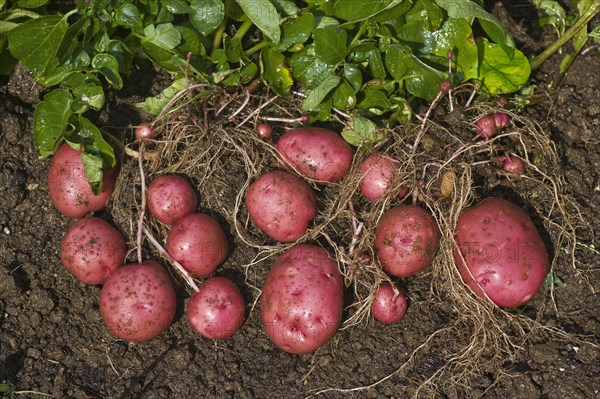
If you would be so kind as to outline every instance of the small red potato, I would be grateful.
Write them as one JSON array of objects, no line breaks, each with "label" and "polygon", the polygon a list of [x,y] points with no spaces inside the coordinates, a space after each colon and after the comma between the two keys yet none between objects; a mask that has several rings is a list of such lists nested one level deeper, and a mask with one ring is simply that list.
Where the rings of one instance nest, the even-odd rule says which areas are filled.
[{"label": "small red potato", "polygon": [[509,123],[509,118],[508,114],[502,113],[486,114],[480,118],[475,122],[476,138],[489,139],[495,135]]},{"label": "small red potato", "polygon": [[348,173],[351,167],[353,154],[350,145],[338,134],[328,129],[313,127],[298,127],[288,131],[278,140],[276,147],[283,160],[304,176],[325,183],[338,182]]},{"label": "small red potato", "polygon": [[120,232],[103,219],[96,217],[88,217],[75,222],[65,234],[61,242],[60,257],[65,268],[81,282],[92,285],[102,284],[117,267],[121,266],[124,262],[127,250],[125,240]]},{"label": "small red potato", "polygon": [[384,270],[391,275],[399,277],[410,277],[430,265],[439,248],[440,240],[440,232],[434,219],[426,210],[414,205],[400,205],[389,210],[383,214],[375,230],[375,252]]},{"label": "small red potato", "polygon": [[267,275],[260,300],[262,324],[267,334],[274,344],[284,351],[294,354],[306,354],[314,351],[327,342],[335,333],[341,320],[343,303],[343,281],[336,262],[325,249],[312,245],[302,244],[294,246],[279,257]]},{"label": "small red potato", "polygon": [[380,152],[376,152],[371,155],[359,165],[359,169],[363,174],[359,187],[364,197],[371,201],[375,201],[383,197],[398,168],[398,161],[391,158]]},{"label": "small red potato", "polygon": [[264,124],[261,123],[256,126],[256,131],[259,137],[265,141],[270,140],[270,139],[272,135],[272,128],[270,125]]},{"label": "small red potato", "polygon": [[395,292],[391,284],[387,283],[383,283],[379,287],[375,295],[374,301],[371,306],[371,311],[375,319],[385,324],[393,324],[399,322],[404,316],[407,310],[408,303],[404,292],[398,287]]},{"label": "small red potato", "polygon": [[132,342],[142,342],[150,340],[157,336],[170,326],[174,319],[176,311],[176,295],[169,275],[163,267],[154,261],[148,260],[140,264],[130,264],[117,268],[106,281],[100,293],[100,313],[108,329],[117,337]]},{"label": "small red potato", "polygon": [[521,306],[528,302],[541,287],[549,269],[549,264],[547,250],[535,225],[522,209],[508,201],[492,197],[464,210],[459,217],[455,233],[455,239],[459,249],[455,253],[455,260],[464,281],[480,298],[486,295],[492,302],[501,307],[513,308]]},{"label": "small red potato", "polygon": [[309,223],[314,217],[317,211],[315,195],[307,183],[291,173],[276,170],[265,173],[248,188],[246,195],[246,204],[248,213],[253,222],[263,231],[275,240],[286,242],[292,242],[298,239],[306,233]]},{"label": "small red potato", "polygon": [[171,225],[183,217],[193,213],[197,207],[197,197],[190,183],[182,177],[175,175],[163,175],[154,179],[147,188],[147,205],[151,214],[164,224]]},{"label": "small red potato", "polygon": [[153,126],[149,124],[142,124],[134,130],[134,134],[137,140],[142,141],[153,137],[155,133],[154,130]]},{"label": "small red potato", "polygon": [[230,337],[242,326],[245,316],[245,301],[238,287],[231,281],[224,277],[213,277],[204,281],[199,287],[199,291],[193,294],[188,303],[187,312],[188,319],[191,325],[198,333],[207,338],[212,339],[222,339]]},{"label": "small red potato", "polygon": [[521,159],[515,156],[506,155],[508,156],[500,157],[500,159],[503,163],[503,170],[508,173],[513,174],[520,175],[524,173],[525,169],[525,162]]},{"label": "small red potato", "polygon": [[225,234],[222,228],[213,218],[208,215],[200,213],[194,213],[184,217],[174,224],[167,236],[166,245],[167,252],[185,268],[192,276],[199,277],[204,277],[212,274],[221,263],[226,259],[228,252],[228,242]]},{"label": "small red potato", "polygon": [[85,172],[80,150],[75,150],[65,143],[61,145],[54,155],[48,171],[48,183],[49,195],[55,207],[64,215],[74,218],[80,218],[91,212],[102,210],[106,206],[113,191],[117,173],[115,168],[104,173],[102,190],[99,195],[94,195]]}]

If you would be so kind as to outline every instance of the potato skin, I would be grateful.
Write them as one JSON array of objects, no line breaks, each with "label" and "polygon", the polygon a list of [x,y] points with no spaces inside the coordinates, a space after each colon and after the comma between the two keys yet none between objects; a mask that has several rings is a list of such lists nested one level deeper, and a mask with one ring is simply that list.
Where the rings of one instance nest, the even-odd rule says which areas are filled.
[{"label": "potato skin", "polygon": [[359,186],[361,192],[365,198],[371,201],[375,201],[381,198],[385,195],[386,191],[398,168],[398,162],[391,158],[380,152],[376,152],[371,155],[359,165],[359,170],[364,173]]},{"label": "potato skin", "polygon": [[102,210],[106,206],[114,188],[117,172],[115,168],[104,173],[102,190],[99,195],[94,195],[89,184],[81,157],[81,151],[72,149],[68,144],[64,143],[59,148],[54,155],[48,170],[48,183],[49,195],[57,210],[68,217],[80,218],[91,212]]},{"label": "potato skin", "polygon": [[167,236],[166,245],[167,252],[185,268],[192,276],[199,277],[204,277],[209,275],[215,271],[218,266],[226,259],[228,252],[228,243],[227,238],[222,228],[213,218],[208,215],[200,213],[194,213],[184,217],[175,223]]},{"label": "potato skin", "polygon": [[398,292],[397,297],[391,284],[386,282],[380,285],[375,295],[374,301],[371,306],[371,311],[375,319],[385,324],[393,324],[399,322],[404,316],[407,310],[408,303],[404,292],[399,288],[397,288]]},{"label": "potato skin", "polygon": [[66,269],[76,277],[81,282],[92,285],[102,284],[117,267],[123,265],[127,251],[125,240],[121,233],[103,219],[96,217],[88,217],[75,222],[65,234],[61,242],[60,255],[61,260]]},{"label": "potato skin", "polygon": [[176,295],[169,275],[163,267],[154,261],[148,260],[140,264],[130,264],[117,268],[106,281],[100,293],[100,313],[108,329],[116,336],[131,342],[142,342],[150,340],[158,335],[171,325],[174,319],[176,311]]},{"label": "potato skin", "polygon": [[210,339],[224,339],[234,335],[242,325],[245,317],[245,301],[238,287],[230,280],[224,277],[217,276],[206,280],[199,286],[199,291],[193,294],[188,303],[187,312],[188,319],[192,327],[203,336]]},{"label": "potato skin", "polygon": [[147,206],[151,214],[164,224],[171,225],[183,217],[195,212],[197,205],[197,197],[190,183],[185,179],[176,175],[163,175],[154,179],[147,188]]},{"label": "potato skin", "polygon": [[309,223],[317,213],[316,199],[313,192],[306,182],[288,172],[275,170],[265,173],[257,180],[251,184],[246,193],[246,205],[249,216],[256,225],[273,239],[284,242],[293,242],[306,233]]},{"label": "potato skin", "polygon": [[503,199],[491,197],[484,200],[462,212],[458,220],[455,233],[455,239],[459,249],[455,251],[455,260],[463,280],[480,297],[487,295],[492,302],[501,307],[513,308],[521,306],[528,302],[541,287],[549,269],[549,263],[547,250],[535,225],[522,209],[510,202]]},{"label": "potato skin", "polygon": [[285,162],[289,163],[301,174],[315,180],[326,183],[338,182],[348,173],[351,167],[353,155],[351,146],[338,134],[328,129],[313,127],[300,127],[287,131],[277,142],[276,147]]},{"label": "potato skin", "polygon": [[306,354],[314,351],[327,342],[335,333],[341,320],[343,303],[343,281],[336,262],[325,249],[314,245],[300,244],[291,248],[279,257],[270,271],[266,279],[260,301],[262,325],[265,331],[274,344],[283,350],[293,354]]},{"label": "potato skin", "polygon": [[438,227],[433,217],[424,209],[414,205],[401,205],[390,209],[383,214],[376,228],[374,245],[376,255],[380,262],[384,271],[394,276],[401,277],[410,277],[430,265],[439,248],[440,234]]}]

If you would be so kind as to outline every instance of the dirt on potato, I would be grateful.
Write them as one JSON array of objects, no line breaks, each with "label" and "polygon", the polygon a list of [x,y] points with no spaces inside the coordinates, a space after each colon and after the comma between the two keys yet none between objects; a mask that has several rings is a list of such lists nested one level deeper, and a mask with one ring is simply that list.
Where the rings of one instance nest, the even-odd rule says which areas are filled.
[{"label": "dirt on potato", "polygon": [[[350,258],[351,250],[368,252],[373,239],[371,228],[381,210],[400,201],[391,197],[372,205],[361,199],[349,208],[350,199],[357,199],[357,174],[343,185],[313,186],[320,201],[319,215],[302,241],[319,243],[339,255],[347,284],[343,327],[330,342],[313,354],[297,356],[276,349],[262,329],[257,303],[261,285],[276,255],[288,246],[269,242],[248,220],[241,200],[246,186],[263,171],[278,167],[273,148],[253,133],[260,116],[299,117],[298,101],[277,100],[261,108],[272,97],[264,90],[230,120],[226,119],[243,106],[243,93],[216,118],[214,111],[229,94],[189,107],[185,120],[162,120],[159,142],[148,148],[162,153],[158,161],[146,160],[147,180],[166,172],[176,172],[188,176],[199,192],[199,209],[216,218],[224,228],[231,246],[228,258],[216,273],[234,280],[248,304],[246,322],[235,336],[215,342],[201,337],[189,326],[184,310],[191,293],[180,276],[173,272],[179,302],[174,324],[151,342],[131,344],[116,338],[105,327],[98,309],[100,288],[79,283],[59,262],[60,240],[73,221],[57,212],[50,201],[46,179],[49,161],[40,161],[31,135],[33,110],[45,92],[22,67],[0,86],[0,372],[0,381],[20,390],[37,391],[58,398],[374,398],[511,398],[590,399],[600,397],[600,245],[598,241],[600,202],[600,90],[590,71],[600,70],[600,61],[593,50],[579,57],[556,90],[543,89],[557,73],[559,58],[554,58],[532,77],[544,95],[522,113],[514,113],[512,127],[496,143],[515,151],[531,147],[543,152],[532,156],[525,177],[507,176],[493,163],[471,164],[482,159],[474,147],[460,162],[440,166],[468,139],[470,121],[493,106],[449,114],[443,102],[423,133],[419,125],[392,131],[384,149],[405,161],[395,187],[420,183],[417,176],[428,176],[416,198],[433,213],[442,228],[442,249],[436,262],[424,272],[398,282],[409,298],[409,309],[400,324],[387,325],[373,321],[364,311],[373,292],[372,287],[386,278],[375,265]],[[475,298],[457,277],[451,258],[452,240],[451,228],[459,211],[474,200],[491,194],[514,200],[534,219],[554,260],[553,289],[544,289],[521,311],[501,311]],[[147,66],[141,66],[121,92],[108,94],[106,110],[92,117],[108,132],[130,144],[134,133],[126,127],[143,121],[134,104],[161,90],[167,82]],[[128,260],[135,260],[136,228],[140,183],[136,160],[122,151],[118,188],[109,207],[98,215],[112,222],[125,235],[129,246]],[[453,172],[450,194],[442,196],[438,185],[449,169]],[[156,222],[149,225],[157,237],[166,237],[166,228]],[[147,242],[143,254],[166,264]],[[289,125],[273,122],[276,138]],[[411,145],[418,139],[424,152],[411,153]],[[211,118],[204,118],[204,110],[212,105]],[[344,122],[340,119],[329,126],[338,129]],[[358,154],[351,173],[365,154]],[[355,235],[359,222],[365,226]]]}]

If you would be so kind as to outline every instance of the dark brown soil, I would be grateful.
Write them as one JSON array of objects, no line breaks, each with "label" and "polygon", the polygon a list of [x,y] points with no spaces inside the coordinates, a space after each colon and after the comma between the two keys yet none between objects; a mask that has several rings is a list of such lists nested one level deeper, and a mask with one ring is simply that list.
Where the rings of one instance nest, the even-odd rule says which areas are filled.
[{"label": "dark brown soil", "polygon": [[[248,320],[234,337],[221,341],[205,340],[191,330],[183,312],[188,295],[182,288],[179,298],[179,310],[175,323],[159,337],[147,343],[132,344],[114,338],[105,327],[98,311],[99,288],[81,285],[62,267],[58,254],[61,238],[72,221],[56,212],[49,198],[46,180],[48,161],[40,161],[31,136],[33,110],[44,92],[26,71],[20,68],[0,89],[0,327],[0,383],[8,383],[20,390],[33,390],[61,398],[301,398],[325,388],[352,388],[371,385],[404,365],[410,353],[446,322],[458,316],[441,301],[429,298],[427,276],[418,276],[408,281],[410,308],[402,323],[388,327],[372,321],[339,331],[333,340],[315,354],[302,356],[290,355],[274,347],[261,328],[258,309],[248,309]],[[530,116],[551,132],[561,157],[563,171],[591,229],[582,229],[577,250],[577,269],[566,261],[557,264],[556,273],[566,284],[554,289],[555,311],[549,291],[540,292],[526,310],[547,326],[565,329],[574,339],[533,339],[524,341],[514,360],[507,360],[500,370],[489,370],[473,377],[469,386],[422,391],[422,397],[436,397],[585,399],[600,398],[600,353],[597,346],[600,336],[600,244],[598,240],[600,204],[600,89],[597,74],[600,62],[594,50],[578,58],[558,89],[552,91],[542,104],[529,108]],[[403,371],[366,390],[327,392],[320,397],[403,398],[415,395],[418,386],[449,361],[442,342],[436,342]],[[138,123],[140,117],[131,105],[160,88],[160,79],[146,69],[133,75],[126,91],[109,97],[107,110],[95,118],[102,126],[125,126]],[[253,252],[237,244],[232,255],[218,273],[232,277],[242,288],[248,302],[253,303],[257,293],[244,285],[243,270],[239,268]],[[554,59],[533,77],[542,88],[556,73],[558,59]],[[265,264],[258,273],[263,275],[269,264]],[[37,397],[30,393],[19,397]]]}]

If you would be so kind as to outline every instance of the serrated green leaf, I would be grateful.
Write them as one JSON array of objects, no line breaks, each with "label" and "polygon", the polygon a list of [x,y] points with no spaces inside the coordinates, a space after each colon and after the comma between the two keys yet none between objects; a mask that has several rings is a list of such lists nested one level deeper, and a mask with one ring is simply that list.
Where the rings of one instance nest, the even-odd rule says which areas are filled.
[{"label": "serrated green leaf", "polygon": [[8,33],[9,49],[12,55],[37,74],[42,74],[58,64],[57,55],[62,40],[67,31],[68,27],[66,16],[62,17],[58,15],[50,15],[27,21],[13,29]]},{"label": "serrated green leaf", "polygon": [[191,0],[190,3],[191,8],[190,19],[195,28],[204,35],[206,36],[212,33],[223,21],[225,14],[225,4],[220,0]]},{"label": "serrated green leaf", "polygon": [[274,43],[279,43],[281,35],[278,11],[273,4],[268,0],[236,0],[237,3],[242,9],[250,21],[257,27]]},{"label": "serrated green leaf", "polygon": [[513,59],[510,59],[500,46],[489,42],[484,37],[477,40],[478,48],[482,58],[479,70],[479,79],[483,90],[493,95],[508,93],[514,92],[524,85],[528,80],[531,72],[531,68],[528,60],[519,50],[515,50]]},{"label": "serrated green leaf", "polygon": [[33,133],[35,142],[40,154],[40,158],[44,159],[52,155],[62,140],[65,129],[72,114],[71,107],[73,99],[71,95],[67,90],[61,89],[57,89],[47,94],[41,102],[37,106],[34,112],[33,127]]},{"label": "serrated green leaf", "polygon": [[123,85],[122,79],[119,73],[119,65],[117,59],[113,56],[109,54],[96,54],[93,59],[91,63],[92,67],[102,74],[106,79],[110,85],[118,89],[121,89]]},{"label": "serrated green leaf", "polygon": [[324,62],[331,65],[334,65],[344,60],[348,52],[347,43],[347,33],[344,29],[328,27],[316,29],[313,34],[314,40],[314,48],[316,56]]},{"label": "serrated green leaf", "polygon": [[340,81],[340,77],[333,75],[329,75],[314,89],[310,91],[305,99],[302,104],[302,109],[306,112],[316,108],[334,88],[338,85]]},{"label": "serrated green leaf", "polygon": [[171,98],[176,94],[185,88],[187,84],[187,80],[184,78],[179,78],[172,82],[169,86],[162,90],[160,94],[156,96],[146,98],[144,102],[138,103],[137,102],[136,107],[142,110],[151,115],[158,115]]}]

